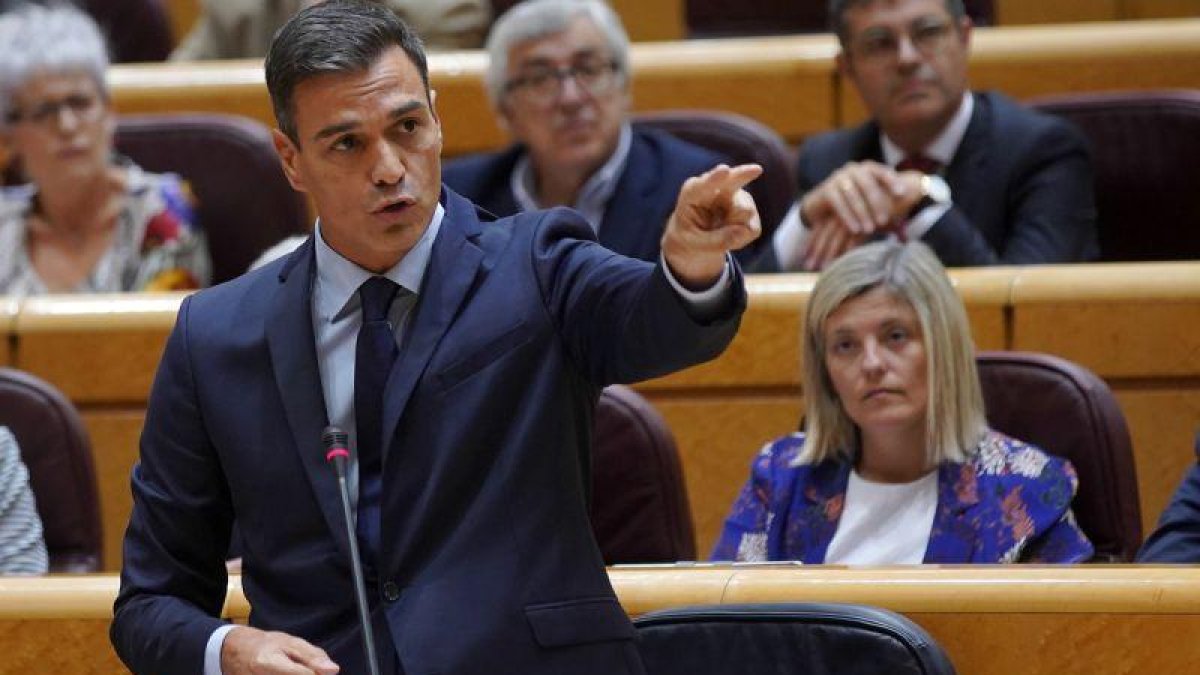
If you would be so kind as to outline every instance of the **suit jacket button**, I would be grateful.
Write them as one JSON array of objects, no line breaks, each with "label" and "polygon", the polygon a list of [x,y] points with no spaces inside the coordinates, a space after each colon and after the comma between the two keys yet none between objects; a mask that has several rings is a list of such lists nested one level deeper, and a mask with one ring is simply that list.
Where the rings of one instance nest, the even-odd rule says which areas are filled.
[{"label": "suit jacket button", "polygon": [[382,589],[384,599],[389,602],[394,602],[398,600],[400,596],[400,590],[397,584],[391,581],[388,581],[383,584]]}]

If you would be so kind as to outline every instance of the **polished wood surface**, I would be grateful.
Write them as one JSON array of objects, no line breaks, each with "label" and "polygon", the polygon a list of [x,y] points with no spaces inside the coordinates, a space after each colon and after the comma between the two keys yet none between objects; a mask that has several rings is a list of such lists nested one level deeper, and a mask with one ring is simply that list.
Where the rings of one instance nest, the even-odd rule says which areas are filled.
[{"label": "polished wood surface", "polygon": [[[785,38],[639,43],[631,47],[633,106],[635,111],[681,108],[722,109],[753,116],[793,141],[836,125],[833,70],[834,41],[828,36],[802,36]],[[109,80],[116,109],[121,113],[210,112],[242,115],[275,126],[260,60],[120,65],[110,68]],[[429,54],[430,84],[438,93],[437,106],[444,129],[444,155],[449,156],[497,148],[508,141],[496,123],[482,83],[487,60],[483,51],[459,51]]]},{"label": "polished wood surface", "polygon": [[[965,301],[978,348],[1040,351],[1061,355],[1096,371],[1113,389],[1126,416],[1133,439],[1144,532],[1149,533],[1185,470],[1193,463],[1192,440],[1200,410],[1200,263],[1146,263],[952,269],[951,277]],[[749,462],[765,442],[797,428],[802,411],[799,353],[800,318],[815,275],[798,274],[748,277],[749,306],[738,335],[726,353],[712,362],[637,386],[666,417],[679,445],[701,557],[711,550],[732,501],[748,475]],[[121,539],[130,509],[129,473],[137,457],[137,439],[153,374],[182,295],[105,297],[45,297],[19,303],[3,344],[12,346],[10,362],[61,387],[80,408],[93,438],[105,529],[105,570],[119,568]],[[0,308],[15,304],[0,297]]]},{"label": "polished wood surface", "polygon": [[[684,0],[608,0],[620,17],[632,41],[671,40],[682,39],[686,33]],[[164,4],[167,9],[176,43],[190,31],[200,13],[200,0],[165,0]]]},{"label": "polished wood surface", "polygon": [[[730,110],[758,119],[795,145],[814,133],[861,121],[865,114],[852,85],[840,79],[833,64],[838,45],[830,34],[762,38],[742,38],[635,43],[631,49],[633,106],[637,111],[683,108]],[[971,71],[972,87],[1004,91],[1017,98],[1061,92],[1196,86],[1200,79],[1200,19],[986,28],[975,31]],[[121,113],[216,112],[244,115],[274,126],[259,60],[119,65],[109,71],[115,107]],[[430,54],[430,81],[438,93],[438,108],[445,127],[445,156],[499,148],[508,140],[495,123],[481,83],[487,57],[479,50]]]},{"label": "polished wood surface", "polygon": [[33,297],[23,300],[13,333],[21,337],[15,344],[13,360],[20,368],[34,373],[55,384],[77,405],[144,404],[163,348],[184,293],[158,294],[69,295]]},{"label": "polished wood surface", "polygon": [[1062,23],[1088,21],[1110,21],[1167,18],[1180,18],[1200,16],[1200,0],[1057,0],[1053,2],[1042,0],[994,0],[996,25],[1012,26],[1022,24]]},{"label": "polished wood surface", "polygon": [[11,366],[13,362],[12,348],[13,336],[15,336],[15,324],[19,311],[20,301],[12,297],[0,296],[0,366]]},{"label": "polished wood surface", "polygon": [[[778,602],[845,602],[883,607],[903,614],[926,629],[949,654],[958,672],[970,675],[1092,673],[1188,673],[1200,657],[1200,566],[936,566],[847,568],[835,566],[783,566],[756,568],[700,565],[694,567],[610,568],[609,575],[622,606],[632,616],[684,605]],[[124,673],[107,640],[107,629],[118,585],[116,575],[61,576],[0,579],[0,671],[28,673]],[[243,623],[250,611],[238,576],[233,576],[222,615]]]}]

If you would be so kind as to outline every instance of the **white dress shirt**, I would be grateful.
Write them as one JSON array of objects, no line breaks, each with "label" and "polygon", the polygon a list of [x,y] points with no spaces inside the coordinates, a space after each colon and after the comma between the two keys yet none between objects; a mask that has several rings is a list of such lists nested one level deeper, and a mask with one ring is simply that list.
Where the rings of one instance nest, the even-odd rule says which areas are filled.
[{"label": "white dress shirt", "polygon": [[[800,271],[803,266],[803,259],[810,231],[803,222],[800,212],[800,200],[797,200],[785,215],[775,232],[772,243],[781,271]],[[922,153],[928,157],[937,161],[944,167],[950,164],[968,128],[974,108],[973,96],[969,91],[964,94],[962,103],[948,125],[943,130]],[[920,239],[951,207],[952,203],[931,205],[920,211],[905,225],[906,240],[913,241]],[[884,163],[893,168],[906,157],[904,151],[881,131],[879,136]]]}]

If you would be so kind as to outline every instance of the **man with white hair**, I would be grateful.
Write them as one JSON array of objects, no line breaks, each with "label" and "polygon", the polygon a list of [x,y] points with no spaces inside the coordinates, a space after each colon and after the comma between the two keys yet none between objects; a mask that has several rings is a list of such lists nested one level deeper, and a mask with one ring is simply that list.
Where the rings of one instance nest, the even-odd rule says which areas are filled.
[{"label": "man with white hair", "polygon": [[553,206],[573,206],[585,215],[603,245],[621,254],[652,261],[658,258],[660,237],[683,181],[726,160],[714,153],[661,132],[630,127],[629,38],[614,11],[599,0],[531,0],[517,5],[498,19],[488,37],[489,64],[486,76],[487,89],[499,123],[517,143],[502,151],[463,158],[447,163],[442,176],[446,184],[486,209],[501,217]]}]

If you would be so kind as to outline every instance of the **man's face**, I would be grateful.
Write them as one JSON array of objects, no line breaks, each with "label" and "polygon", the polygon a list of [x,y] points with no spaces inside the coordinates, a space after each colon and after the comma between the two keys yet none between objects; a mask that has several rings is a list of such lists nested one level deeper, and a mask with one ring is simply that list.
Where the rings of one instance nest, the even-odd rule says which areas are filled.
[{"label": "man's face", "polygon": [[287,176],[294,188],[310,195],[315,203],[324,240],[342,256],[370,271],[383,272],[400,260],[420,238],[430,222],[440,194],[442,132],[418,70],[401,48],[395,47],[383,53],[368,69],[363,72],[317,76],[299,83],[291,100],[298,144],[277,130],[273,136]]},{"label": "man's face", "polygon": [[511,88],[503,97],[499,109],[503,123],[517,141],[526,144],[538,173],[559,172],[589,175],[601,166],[615,150],[630,103],[627,77],[615,71],[614,58],[600,29],[587,17],[578,17],[563,31],[517,44],[510,50],[506,76]]},{"label": "man's face", "polygon": [[35,75],[13,94],[13,105],[16,116],[8,135],[13,151],[22,160],[25,171],[34,182],[44,187],[50,183],[69,183],[90,179],[109,166],[115,125],[115,116],[94,78],[86,72],[73,71],[62,73]]},{"label": "man's face", "polygon": [[967,68],[971,23],[966,16],[956,25],[942,0],[875,0],[846,11],[846,43],[838,59],[839,70],[853,81],[868,109],[890,136],[903,135],[917,129],[934,134],[948,123],[959,106],[967,87]]}]

